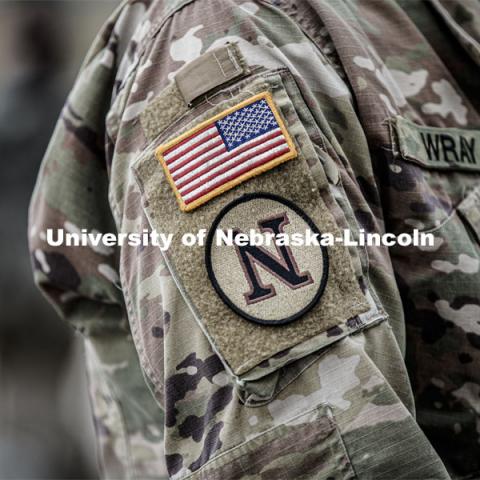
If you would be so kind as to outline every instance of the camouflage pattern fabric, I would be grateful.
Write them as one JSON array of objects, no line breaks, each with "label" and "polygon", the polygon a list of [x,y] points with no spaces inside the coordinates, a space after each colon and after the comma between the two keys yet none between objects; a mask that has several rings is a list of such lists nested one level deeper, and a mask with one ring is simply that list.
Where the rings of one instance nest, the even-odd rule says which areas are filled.
[{"label": "camouflage pattern fabric", "polygon": [[[107,478],[238,479],[463,479],[480,477],[480,215],[479,168],[437,168],[407,158],[401,145],[417,145],[421,130],[431,132],[436,154],[450,159],[457,144],[442,143],[442,138],[475,138],[480,128],[478,59],[480,8],[474,1],[276,0],[129,0],[109,20],[90,51],[66,104],[41,169],[30,209],[30,241],[36,281],[61,314],[85,336],[97,430]],[[248,181],[191,212],[180,212],[174,201],[159,203],[166,181],[154,156],[156,148],[263,87],[272,92],[301,157],[304,173],[336,228],[398,234],[417,229],[435,234],[434,247],[348,247],[350,281],[358,283],[366,307],[321,333],[270,357],[247,372],[232,370],[199,318],[197,306],[206,300],[185,289],[184,270],[175,267],[186,261],[172,250],[164,256],[158,247],[48,247],[45,229],[125,233],[202,220],[202,209],[217,209],[244,192],[255,193],[257,183]],[[243,74],[186,104],[174,80],[177,71],[227,43],[235,43],[248,66]],[[288,192],[292,160],[263,175],[272,192]],[[338,294],[336,304],[344,307],[348,302]],[[399,119],[411,127],[399,130]]]}]

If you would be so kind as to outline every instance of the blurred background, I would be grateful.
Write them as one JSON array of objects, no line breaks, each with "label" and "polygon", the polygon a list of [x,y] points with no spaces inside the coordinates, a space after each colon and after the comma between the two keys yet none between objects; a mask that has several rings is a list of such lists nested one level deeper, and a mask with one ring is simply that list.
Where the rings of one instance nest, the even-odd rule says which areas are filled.
[{"label": "blurred background", "polygon": [[60,320],[34,287],[27,248],[27,209],[37,172],[56,120],[86,52],[101,25],[117,5],[118,0],[18,1],[0,0],[0,309],[0,479],[20,478],[63,479],[98,479],[93,420],[91,416],[81,340]]}]

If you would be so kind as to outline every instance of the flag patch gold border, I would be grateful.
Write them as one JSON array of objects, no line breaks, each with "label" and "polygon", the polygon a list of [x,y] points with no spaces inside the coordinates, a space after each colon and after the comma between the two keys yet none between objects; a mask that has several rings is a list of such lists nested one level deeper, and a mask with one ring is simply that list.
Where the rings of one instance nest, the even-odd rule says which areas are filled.
[{"label": "flag patch gold border", "polygon": [[[174,192],[178,203],[181,210],[185,212],[192,211],[203,204],[253,177],[269,170],[287,161],[297,157],[297,152],[294,143],[276,106],[270,92],[266,91],[249,98],[237,104],[202,122],[179,136],[160,146],[155,151],[155,155],[163,167],[166,177]],[[245,173],[205,194],[188,204],[185,203],[180,193],[175,184],[164,157],[164,153],[185,139],[193,135],[207,126],[223,118],[232,113],[261,99],[265,99],[267,102],[284,137],[289,148],[289,151],[276,158]]]}]

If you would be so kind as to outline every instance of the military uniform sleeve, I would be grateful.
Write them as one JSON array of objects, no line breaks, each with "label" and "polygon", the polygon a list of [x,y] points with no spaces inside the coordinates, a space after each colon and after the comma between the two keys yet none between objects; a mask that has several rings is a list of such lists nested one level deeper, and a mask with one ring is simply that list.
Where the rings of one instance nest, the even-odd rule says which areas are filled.
[{"label": "military uniform sleeve", "polygon": [[[370,149],[366,128],[354,105],[366,87],[360,79],[356,98],[341,58],[335,60],[333,44],[322,25],[331,20],[329,31],[341,35],[336,52],[347,56],[363,48],[356,36],[356,27],[343,28],[356,16],[341,4],[314,2],[264,2],[172,0],[151,3],[152,34],[136,68],[113,110],[119,118],[112,163],[112,200],[122,233],[151,229],[174,238],[166,252],[151,244],[140,249],[127,245],[120,249],[121,279],[133,337],[142,367],[165,411],[165,458],[170,479],[349,478],[448,478],[445,468],[414,420],[413,400],[402,355],[403,310],[386,248],[345,248],[337,244],[324,249],[313,246],[221,248],[212,241],[215,232],[307,231],[339,233],[341,229],[381,231],[384,226],[373,163],[379,152]],[[202,230],[210,233],[205,242],[186,246],[181,240]],[[382,135],[388,131],[383,110],[365,118],[379,119]]]}]

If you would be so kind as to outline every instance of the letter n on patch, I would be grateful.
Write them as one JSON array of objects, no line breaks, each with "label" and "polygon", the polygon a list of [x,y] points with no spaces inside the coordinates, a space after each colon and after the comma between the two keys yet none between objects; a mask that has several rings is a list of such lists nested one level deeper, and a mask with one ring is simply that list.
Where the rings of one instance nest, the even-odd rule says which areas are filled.
[{"label": "letter n on patch", "polygon": [[276,166],[297,156],[295,147],[269,92],[263,92],[244,101],[199,124],[195,127],[157,149],[156,154],[174,191],[182,211],[191,211],[206,202],[254,176],[269,170]]}]

